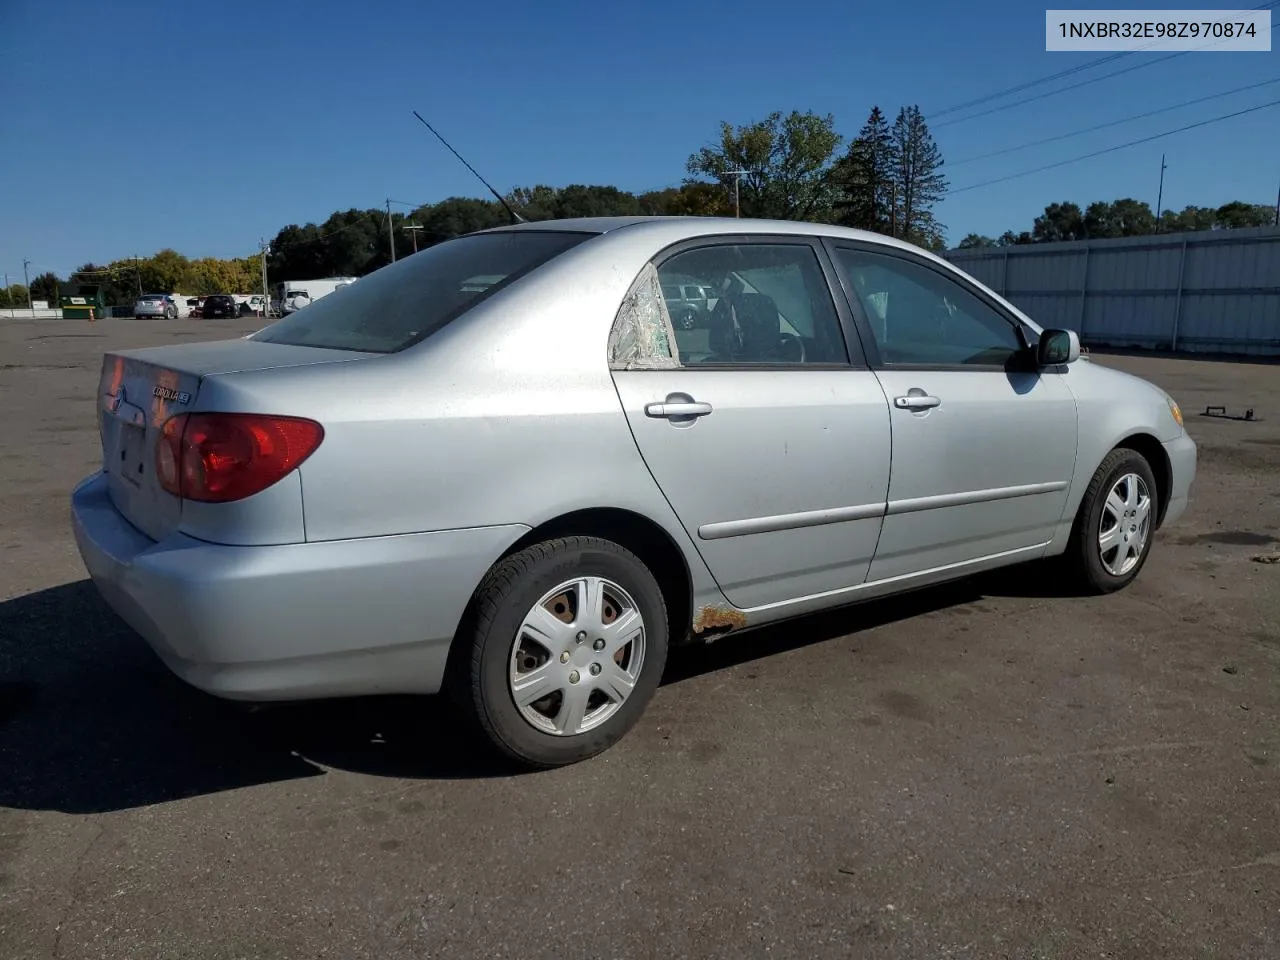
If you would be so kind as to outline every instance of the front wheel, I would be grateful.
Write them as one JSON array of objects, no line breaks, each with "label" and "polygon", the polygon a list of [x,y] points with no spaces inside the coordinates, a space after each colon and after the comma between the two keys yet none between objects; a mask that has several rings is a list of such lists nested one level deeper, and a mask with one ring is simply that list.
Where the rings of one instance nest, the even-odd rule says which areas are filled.
[{"label": "front wheel", "polygon": [[1082,586],[1095,593],[1108,593],[1124,588],[1137,577],[1149,554],[1158,515],[1157,489],[1152,469],[1146,459],[1134,450],[1121,448],[1112,451],[1103,461],[1093,476],[1082,500],[1065,557]]},{"label": "front wheel", "polygon": [[665,664],[668,642],[667,614],[662,592],[654,576],[634,554],[614,542],[591,537],[567,537],[536,544],[506,558],[491,570],[477,591],[471,627],[460,636],[459,664],[452,678],[455,696],[476,721],[488,741],[509,758],[529,767],[552,767],[584,760],[611,747],[632,727],[655,692]]}]

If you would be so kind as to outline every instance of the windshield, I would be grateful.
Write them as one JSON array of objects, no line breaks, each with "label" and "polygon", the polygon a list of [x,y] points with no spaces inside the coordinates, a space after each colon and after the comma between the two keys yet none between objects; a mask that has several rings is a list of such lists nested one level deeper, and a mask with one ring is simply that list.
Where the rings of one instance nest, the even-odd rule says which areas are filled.
[{"label": "windshield", "polygon": [[422,340],[486,298],[588,238],[592,234],[561,231],[512,231],[471,235],[444,242],[377,271],[349,286],[340,296],[324,297],[257,333],[250,339],[283,344],[380,353],[396,352]]}]

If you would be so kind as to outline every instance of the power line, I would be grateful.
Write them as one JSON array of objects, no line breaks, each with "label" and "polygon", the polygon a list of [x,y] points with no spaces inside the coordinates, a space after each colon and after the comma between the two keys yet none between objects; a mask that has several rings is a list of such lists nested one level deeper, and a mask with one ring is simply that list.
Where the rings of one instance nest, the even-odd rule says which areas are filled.
[{"label": "power line", "polygon": [[948,163],[949,168],[1031,148],[1119,125],[1136,121],[1160,114],[1269,85],[1280,83],[1280,77],[1271,79],[1156,109],[1132,116],[1104,123],[1063,134],[1037,140]]},{"label": "power line", "polygon": [[967,101],[933,112],[924,119],[929,120],[972,107],[1055,80],[1062,79],[1075,74],[1131,55],[1138,51],[1125,51],[1104,56],[1080,65],[977,98]]},{"label": "power line", "polygon": [[[1230,38],[1223,38],[1194,49],[1178,51],[1150,60],[1146,60],[1121,69],[1083,80],[1073,84],[977,112],[930,125],[935,129],[986,116],[1019,106],[1038,101],[1177,58],[1193,52],[1199,52],[1224,43],[1230,42]],[[1280,4],[1280,0],[1273,1],[1252,9],[1259,10],[1272,8]],[[1021,85],[1024,89],[1055,78],[1051,77]],[[1012,89],[988,96],[986,100],[995,99],[1015,91]],[[1082,66],[1086,68],[1099,65],[1109,59],[1105,57]],[[1125,53],[1133,53],[1139,51],[1128,51]]]},{"label": "power line", "polygon": [[949,190],[948,195],[967,191],[1004,182],[1100,156],[1133,146],[1142,144],[1185,131],[1201,127],[1275,106],[1280,104],[1279,99],[1231,113],[1211,118],[1160,133],[1148,136],[1076,157],[993,179]]}]

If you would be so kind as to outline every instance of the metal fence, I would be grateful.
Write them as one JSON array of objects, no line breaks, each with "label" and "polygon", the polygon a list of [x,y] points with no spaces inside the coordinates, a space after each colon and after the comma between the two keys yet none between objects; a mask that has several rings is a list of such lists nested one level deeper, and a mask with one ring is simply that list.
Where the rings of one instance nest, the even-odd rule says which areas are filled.
[{"label": "metal fence", "polygon": [[1263,355],[1280,355],[1280,227],[1256,228],[947,251],[942,256],[986,285],[999,292],[1043,326],[1076,330],[1087,345],[1178,351]]}]

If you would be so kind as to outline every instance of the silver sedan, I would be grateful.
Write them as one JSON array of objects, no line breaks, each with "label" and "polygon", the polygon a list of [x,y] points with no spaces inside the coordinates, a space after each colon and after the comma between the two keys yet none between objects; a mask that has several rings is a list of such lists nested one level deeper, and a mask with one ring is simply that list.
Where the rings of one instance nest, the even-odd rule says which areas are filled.
[{"label": "silver sedan", "polygon": [[[103,467],[73,491],[73,529],[86,566],[106,600],[183,680],[216,695],[246,701],[449,691],[495,748],[528,766],[579,761],[612,746],[636,721],[658,685],[669,647],[1026,561],[1047,560],[1089,592],[1127,586],[1148,560],[1155,531],[1184,512],[1197,458],[1177,404],[1157,386],[1082,358],[1075,332],[1044,329],[992,291],[931,253],[879,235],[801,222],[625,217],[523,224],[470,235],[426,249],[244,339],[111,353],[104,357],[99,394]],[[695,286],[706,296],[693,324],[674,324],[664,291]]]}]

